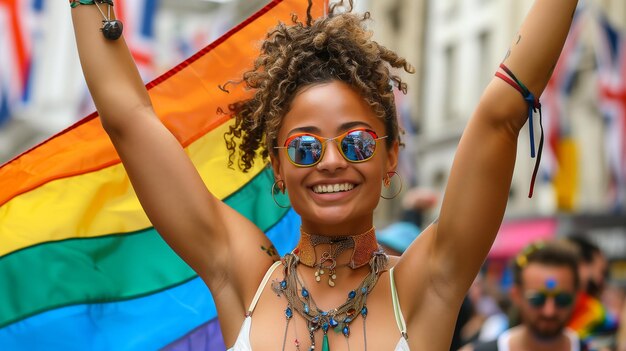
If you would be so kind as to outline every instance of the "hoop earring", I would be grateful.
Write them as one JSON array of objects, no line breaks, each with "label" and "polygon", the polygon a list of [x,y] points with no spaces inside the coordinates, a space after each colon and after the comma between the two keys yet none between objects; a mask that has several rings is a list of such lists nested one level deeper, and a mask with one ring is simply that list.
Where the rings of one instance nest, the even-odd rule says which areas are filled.
[{"label": "hoop earring", "polygon": [[[285,187],[284,182],[281,178],[273,183],[271,190],[271,195],[273,200],[278,207],[283,208],[290,208],[290,205],[284,206],[282,205],[276,200],[275,195],[279,192],[283,194],[285,194]],[[278,192],[276,188],[276,187],[278,186]]]},{"label": "hoop earring", "polygon": [[382,194],[379,196],[382,198],[388,200],[394,199],[396,197],[401,193],[403,186],[403,180],[401,176],[395,171],[391,171],[393,172],[388,172],[383,178],[383,182],[384,188],[390,188],[391,183],[391,179],[396,175],[400,182],[400,184],[397,191],[391,197],[387,197]]}]

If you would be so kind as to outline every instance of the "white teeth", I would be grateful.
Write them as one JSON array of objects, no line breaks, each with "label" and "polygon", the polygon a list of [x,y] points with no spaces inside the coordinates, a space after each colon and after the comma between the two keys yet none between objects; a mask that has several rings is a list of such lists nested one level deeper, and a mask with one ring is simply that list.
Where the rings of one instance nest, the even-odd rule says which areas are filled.
[{"label": "white teeth", "polygon": [[313,187],[313,191],[316,193],[333,193],[347,191],[354,189],[354,185],[349,183],[342,183],[344,184],[324,185],[317,185]]}]

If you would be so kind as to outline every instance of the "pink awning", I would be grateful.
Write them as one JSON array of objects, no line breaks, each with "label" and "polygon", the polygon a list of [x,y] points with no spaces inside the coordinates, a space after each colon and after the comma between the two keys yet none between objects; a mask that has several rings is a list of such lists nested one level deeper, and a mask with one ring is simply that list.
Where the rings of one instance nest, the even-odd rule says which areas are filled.
[{"label": "pink awning", "polygon": [[507,259],[513,257],[519,253],[525,246],[534,241],[544,239],[549,239],[555,237],[557,229],[557,220],[552,218],[544,218],[542,219],[516,220],[506,221],[502,224],[497,237],[488,255],[488,258],[503,259]]}]

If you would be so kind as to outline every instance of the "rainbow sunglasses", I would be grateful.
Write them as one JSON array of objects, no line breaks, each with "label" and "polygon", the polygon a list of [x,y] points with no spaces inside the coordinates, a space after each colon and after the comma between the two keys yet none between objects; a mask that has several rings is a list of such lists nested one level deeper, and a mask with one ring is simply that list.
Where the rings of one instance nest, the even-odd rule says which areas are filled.
[{"label": "rainbow sunglasses", "polygon": [[311,167],[319,163],[323,157],[326,147],[327,141],[335,141],[342,156],[348,161],[352,163],[357,163],[364,162],[372,158],[375,154],[377,141],[387,138],[387,136],[378,137],[376,133],[372,130],[364,128],[355,128],[348,131],[338,136],[331,138],[326,138],[310,133],[299,133],[292,135],[285,141],[284,146],[276,146],[275,149],[285,149],[291,163],[298,167]]},{"label": "rainbow sunglasses", "polygon": [[573,303],[574,299],[574,294],[570,293],[563,292],[558,290],[543,290],[539,291],[533,291],[525,293],[525,298],[532,307],[536,308],[540,308],[544,306],[548,298],[553,296],[555,305],[560,308],[567,308]]}]

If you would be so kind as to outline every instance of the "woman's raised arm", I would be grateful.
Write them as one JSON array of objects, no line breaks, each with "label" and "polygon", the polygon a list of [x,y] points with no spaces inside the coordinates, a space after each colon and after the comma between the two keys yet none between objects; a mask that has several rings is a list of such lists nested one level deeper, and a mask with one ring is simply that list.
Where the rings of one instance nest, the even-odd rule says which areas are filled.
[{"label": "woman's raised arm", "polygon": [[[116,40],[106,40],[101,32],[102,16],[96,5],[79,5],[71,10],[81,64],[90,91],[103,124],[121,158],[138,198],[154,226],[169,244],[207,283],[212,288],[224,286],[226,277],[232,274],[228,258],[236,254],[254,260],[258,258],[259,282],[264,271],[263,265],[271,265],[271,259],[259,249],[262,245],[269,246],[269,242],[256,226],[212,195],[207,189],[200,176],[180,144],[155,115],[150,99],[123,38]],[[256,283],[253,272],[248,272],[248,280],[253,294]],[[98,4],[106,15],[108,4]],[[247,293],[243,293],[240,300],[248,300]],[[235,232],[239,240],[233,240]]]},{"label": "woman's raised arm", "polygon": [[[486,89],[461,138],[445,193],[438,221],[429,227],[420,239],[425,245],[413,245],[399,263],[398,270],[410,277],[412,268],[425,261],[420,256],[427,255],[428,284],[446,301],[460,302],[483,262],[499,229],[507,203],[516,154],[518,134],[523,125],[527,122],[529,106],[520,92],[499,77],[494,77]],[[536,0],[514,39],[503,63],[535,96],[540,96],[550,77],[568,33],[572,18],[577,4],[577,0]],[[419,284],[415,279],[407,279],[407,294]],[[424,251],[417,251],[420,246],[425,246]],[[509,77],[505,71],[499,71],[503,75]]]}]

